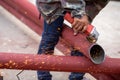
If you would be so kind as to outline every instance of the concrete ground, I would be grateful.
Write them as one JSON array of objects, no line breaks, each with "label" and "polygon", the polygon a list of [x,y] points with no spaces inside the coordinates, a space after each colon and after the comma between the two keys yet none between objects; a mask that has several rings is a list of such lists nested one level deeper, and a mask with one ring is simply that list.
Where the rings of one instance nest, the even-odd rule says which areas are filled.
[{"label": "concrete ground", "polygon": [[98,16],[97,15],[93,22],[93,25],[96,26],[98,31],[99,31],[100,35],[98,42],[98,43],[102,45],[105,50],[106,54],[111,57],[118,58],[120,58],[120,21],[119,23],[120,19],[120,1],[116,1],[115,3],[115,1],[111,1],[100,13]]},{"label": "concrete ground", "polygon": [[[9,52],[26,53],[32,53],[36,54],[38,49],[39,43],[41,37],[37,35],[37,34],[28,28],[28,26],[27,26],[14,17],[13,15],[8,12],[3,8],[0,5],[0,45],[0,52]],[[94,20],[93,23],[94,27],[95,25],[98,31],[99,31],[100,35],[99,39],[97,43],[98,43],[103,46],[107,55],[111,57],[118,58],[120,58],[120,26],[119,20],[120,22],[120,2],[111,1],[100,13]],[[18,80],[16,76],[21,70],[11,70],[1,69],[0,72],[3,77],[4,75],[4,80]],[[29,71],[25,70],[19,75],[20,79],[21,80],[37,80],[37,78],[36,71]],[[63,72],[51,72],[53,75],[53,80],[68,80],[68,77],[69,73]],[[95,80],[88,74],[85,75],[89,78],[91,79],[89,80]],[[29,0],[33,3],[36,1],[34,0]],[[57,52],[58,54],[58,50],[56,50]],[[60,51],[59,54],[61,54]]]}]

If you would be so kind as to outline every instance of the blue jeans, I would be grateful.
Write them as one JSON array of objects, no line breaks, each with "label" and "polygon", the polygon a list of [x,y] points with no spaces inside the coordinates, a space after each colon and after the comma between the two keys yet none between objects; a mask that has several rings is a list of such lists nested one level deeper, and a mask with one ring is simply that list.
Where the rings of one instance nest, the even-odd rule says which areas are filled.
[{"label": "blue jeans", "polygon": [[[51,24],[47,24],[44,20],[44,28],[42,36],[42,39],[39,47],[38,54],[48,54],[53,53],[55,47],[59,40],[60,34],[61,36],[62,28],[63,20],[64,20],[62,16],[60,17],[52,23]],[[38,80],[52,80],[52,76],[49,71],[37,71],[38,76]],[[81,80],[83,78],[84,74],[85,73],[78,73],[72,72],[69,77],[69,80]],[[71,51],[71,55],[74,56],[82,56],[82,54],[80,52],[76,51]]]}]

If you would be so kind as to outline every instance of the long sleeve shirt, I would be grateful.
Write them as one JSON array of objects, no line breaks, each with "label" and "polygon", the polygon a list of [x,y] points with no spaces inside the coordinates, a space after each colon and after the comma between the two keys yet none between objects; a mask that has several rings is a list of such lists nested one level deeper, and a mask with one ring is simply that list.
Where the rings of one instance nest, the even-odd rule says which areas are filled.
[{"label": "long sleeve shirt", "polygon": [[63,12],[67,11],[71,13],[71,16],[75,17],[77,16],[81,16],[85,14],[87,14],[91,20],[95,17],[102,8],[106,5],[109,0],[38,0],[36,1],[37,7],[38,9],[44,18],[47,22],[48,23],[50,23],[57,19],[59,16],[63,14]]}]

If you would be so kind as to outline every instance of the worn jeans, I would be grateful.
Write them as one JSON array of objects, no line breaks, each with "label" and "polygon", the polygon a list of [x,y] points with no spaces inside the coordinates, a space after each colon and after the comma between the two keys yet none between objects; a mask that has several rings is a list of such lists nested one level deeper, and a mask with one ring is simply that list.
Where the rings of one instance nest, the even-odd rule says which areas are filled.
[{"label": "worn jeans", "polygon": [[[60,34],[61,36],[62,28],[63,20],[64,20],[62,16],[59,17],[59,18],[52,23],[51,24],[47,24],[44,20],[44,30],[42,35],[42,39],[39,47],[38,54],[50,54],[54,52],[54,49],[59,40]],[[38,76],[38,80],[52,80],[52,76],[49,71],[37,71]],[[72,72],[69,77],[69,80],[81,80],[83,78],[84,74],[85,73],[78,73]],[[80,52],[76,51],[71,51],[71,55],[74,56],[82,56],[82,54]]]}]

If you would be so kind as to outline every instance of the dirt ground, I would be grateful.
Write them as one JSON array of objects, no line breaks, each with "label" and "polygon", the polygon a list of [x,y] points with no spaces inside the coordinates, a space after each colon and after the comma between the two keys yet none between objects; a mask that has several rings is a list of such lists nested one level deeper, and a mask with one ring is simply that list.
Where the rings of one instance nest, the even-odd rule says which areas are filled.
[{"label": "dirt ground", "polygon": [[[38,49],[39,43],[41,37],[39,36],[34,32],[27,27],[29,26],[27,26],[14,17],[13,15],[8,12],[3,8],[0,5],[0,45],[0,52],[9,52],[26,53],[32,53],[36,54]],[[111,1],[99,14],[94,20],[92,24],[96,27],[100,34],[100,35],[99,39],[97,43],[101,45],[105,50],[106,54],[107,55],[111,57],[118,58],[120,58],[120,23],[119,24],[120,18],[120,2],[115,1]],[[16,76],[21,70],[16,70],[0,69],[0,72],[1,74],[4,78],[4,80],[18,80]],[[29,71],[25,70],[19,75],[20,79],[21,80],[37,80],[37,78],[36,71]],[[53,75],[53,80],[68,80],[68,77],[69,73],[65,72],[51,72]],[[86,76],[92,80],[96,80],[89,75],[89,74],[84,75]],[[34,2],[36,2],[33,0],[28,0],[35,4]],[[56,49],[57,53],[59,52],[59,54],[62,55],[61,52],[60,52]]]}]

